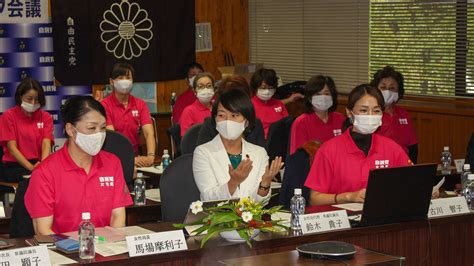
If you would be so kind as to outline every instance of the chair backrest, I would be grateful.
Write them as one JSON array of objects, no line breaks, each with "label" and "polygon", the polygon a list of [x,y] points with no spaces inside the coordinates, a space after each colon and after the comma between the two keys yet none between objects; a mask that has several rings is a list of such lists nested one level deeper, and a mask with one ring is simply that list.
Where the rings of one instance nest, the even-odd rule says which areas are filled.
[{"label": "chair backrest", "polygon": [[183,137],[181,141],[181,154],[186,154],[193,153],[195,148],[197,147],[197,141],[201,127],[202,127],[202,123],[200,124],[196,124],[187,130]]},{"label": "chair backrest", "polygon": [[288,153],[289,141],[291,132],[291,128],[293,121],[294,123],[295,117],[288,116],[270,125],[270,126],[266,143],[265,148],[269,157],[270,162],[277,156],[281,156],[284,162]]},{"label": "chair backrest", "polygon": [[129,188],[131,188],[133,184],[134,159],[134,154],[133,147],[130,141],[124,136],[120,133],[111,130],[107,130],[106,134],[106,138],[102,148],[104,150],[114,154],[120,159],[122,166],[124,178]]},{"label": "chair backrest", "polygon": [[35,235],[32,220],[25,206],[24,201],[24,197],[26,193],[29,183],[29,179],[24,179],[18,183],[19,185],[16,191],[15,198],[13,205],[10,224],[10,238],[27,237]]},{"label": "chair backrest", "polygon": [[[153,123],[154,133],[156,149],[155,147],[156,150],[158,147],[158,131],[156,119],[152,116],[151,115],[151,119]],[[154,151],[153,151],[151,152],[156,152]],[[148,150],[147,153],[149,152]]]},{"label": "chair backrest", "polygon": [[180,150],[181,139],[180,130],[181,132],[180,125],[178,124],[173,124],[171,127],[166,130],[168,135],[170,139],[171,147],[171,155],[173,159],[181,155],[181,148]]},{"label": "chair backrest", "polygon": [[200,199],[200,193],[195,182],[192,168],[193,154],[184,154],[173,161],[164,171],[160,179],[160,190],[161,204],[162,222],[175,222],[182,223],[184,220],[190,205],[193,202]]}]

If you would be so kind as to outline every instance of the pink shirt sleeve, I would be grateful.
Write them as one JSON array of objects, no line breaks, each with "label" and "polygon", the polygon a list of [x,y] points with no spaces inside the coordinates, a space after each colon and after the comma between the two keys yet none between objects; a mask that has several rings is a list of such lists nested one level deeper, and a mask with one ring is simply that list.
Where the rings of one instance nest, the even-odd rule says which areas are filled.
[{"label": "pink shirt sleeve", "polygon": [[28,188],[25,195],[25,206],[28,212],[32,218],[46,217],[54,214],[54,201],[55,203],[54,194],[54,189],[50,179],[46,176],[42,168],[38,168],[33,171]]},{"label": "pink shirt sleeve", "polygon": [[106,112],[106,125],[108,126],[112,125],[113,126],[111,111],[109,105],[107,103],[107,99],[104,100],[100,102],[103,106]]},{"label": "pink shirt sleeve", "polygon": [[133,203],[131,198],[130,193],[124,178],[121,163],[119,159],[115,157],[115,162],[112,163],[117,164],[115,178],[114,182],[115,184],[113,204],[112,207],[113,209],[128,206],[132,204]]},{"label": "pink shirt sleeve", "polygon": [[182,113],[179,122],[181,132],[181,136],[185,136],[184,135],[189,128],[195,123],[192,117],[191,105],[187,107],[186,107]]},{"label": "pink shirt sleeve", "polygon": [[319,150],[316,155],[305,183],[305,186],[313,190],[317,191],[321,193],[328,193],[333,177],[333,167],[331,163],[326,156],[323,150]]},{"label": "pink shirt sleeve", "polygon": [[307,138],[305,131],[303,129],[304,126],[302,122],[304,120],[300,120],[297,118],[292,125],[291,129],[290,144],[290,154],[292,154],[302,145],[303,145]]},{"label": "pink shirt sleeve", "polygon": [[140,111],[141,109],[140,116],[140,125],[143,126],[143,125],[152,124],[152,121],[150,112],[148,108],[148,107],[144,101],[140,101]]},{"label": "pink shirt sleeve", "polygon": [[0,145],[6,145],[7,142],[11,140],[16,140],[16,129],[15,120],[12,116],[11,112],[5,112],[0,118]]},{"label": "pink shirt sleeve", "polygon": [[52,116],[47,112],[44,112],[45,117],[44,124],[44,128],[43,130],[44,134],[43,139],[48,139],[52,141],[54,141],[54,129]]}]

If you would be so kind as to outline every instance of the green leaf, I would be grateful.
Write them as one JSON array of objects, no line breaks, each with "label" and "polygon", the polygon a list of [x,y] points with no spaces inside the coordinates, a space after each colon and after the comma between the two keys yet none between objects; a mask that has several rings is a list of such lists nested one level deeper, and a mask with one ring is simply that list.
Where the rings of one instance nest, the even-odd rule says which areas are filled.
[{"label": "green leaf", "polygon": [[240,237],[244,239],[250,248],[252,247],[252,245],[250,241],[249,230],[245,228],[241,229],[238,229],[237,231]]},{"label": "green leaf", "polygon": [[216,226],[216,227],[211,228],[208,230],[208,234],[204,236],[204,237],[201,242],[201,249],[209,239],[219,233],[225,231],[230,231],[235,230],[234,228],[224,227],[220,227]]},{"label": "green leaf", "polygon": [[219,213],[214,213],[213,217],[211,219],[211,223],[214,225],[236,221],[242,219],[237,214],[233,213],[221,213],[217,212]]}]

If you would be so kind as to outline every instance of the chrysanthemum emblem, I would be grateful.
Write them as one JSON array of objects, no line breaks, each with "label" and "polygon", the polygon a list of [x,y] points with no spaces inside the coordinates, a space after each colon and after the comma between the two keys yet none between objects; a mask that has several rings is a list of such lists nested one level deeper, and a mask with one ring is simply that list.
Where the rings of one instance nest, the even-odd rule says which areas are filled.
[{"label": "chrysanthemum emblem", "polygon": [[103,15],[103,20],[100,24],[101,34],[101,41],[105,44],[106,50],[114,55],[118,59],[123,58],[129,60],[135,57],[140,57],[143,51],[148,50],[150,41],[153,37],[153,33],[151,30],[153,26],[152,22],[148,17],[148,12],[140,7],[137,3],[131,3],[127,0],[122,0],[120,4],[116,3],[112,4],[109,10],[106,10]]}]

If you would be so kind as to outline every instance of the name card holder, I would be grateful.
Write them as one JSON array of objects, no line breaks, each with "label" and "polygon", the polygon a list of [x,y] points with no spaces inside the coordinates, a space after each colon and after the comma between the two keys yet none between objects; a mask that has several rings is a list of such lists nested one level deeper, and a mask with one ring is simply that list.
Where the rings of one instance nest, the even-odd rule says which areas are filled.
[{"label": "name card holder", "polygon": [[126,240],[130,257],[144,256],[147,255],[165,253],[179,251],[188,249],[184,235],[183,230],[172,230],[174,231],[169,231],[143,235],[131,236],[126,237]]},{"label": "name card holder", "polygon": [[439,217],[455,215],[460,214],[469,213],[470,211],[467,205],[467,203],[464,197],[451,197],[447,198],[432,199],[428,211],[428,218],[432,218]]},{"label": "name card holder", "polygon": [[308,234],[339,230],[344,229],[350,228],[350,225],[346,210],[339,210],[335,211],[316,213],[312,214],[300,215],[299,218],[303,234]]},{"label": "name card holder", "polygon": [[51,265],[50,257],[46,246],[33,246],[35,247],[30,247],[14,249],[5,250],[0,252],[0,265]]}]

